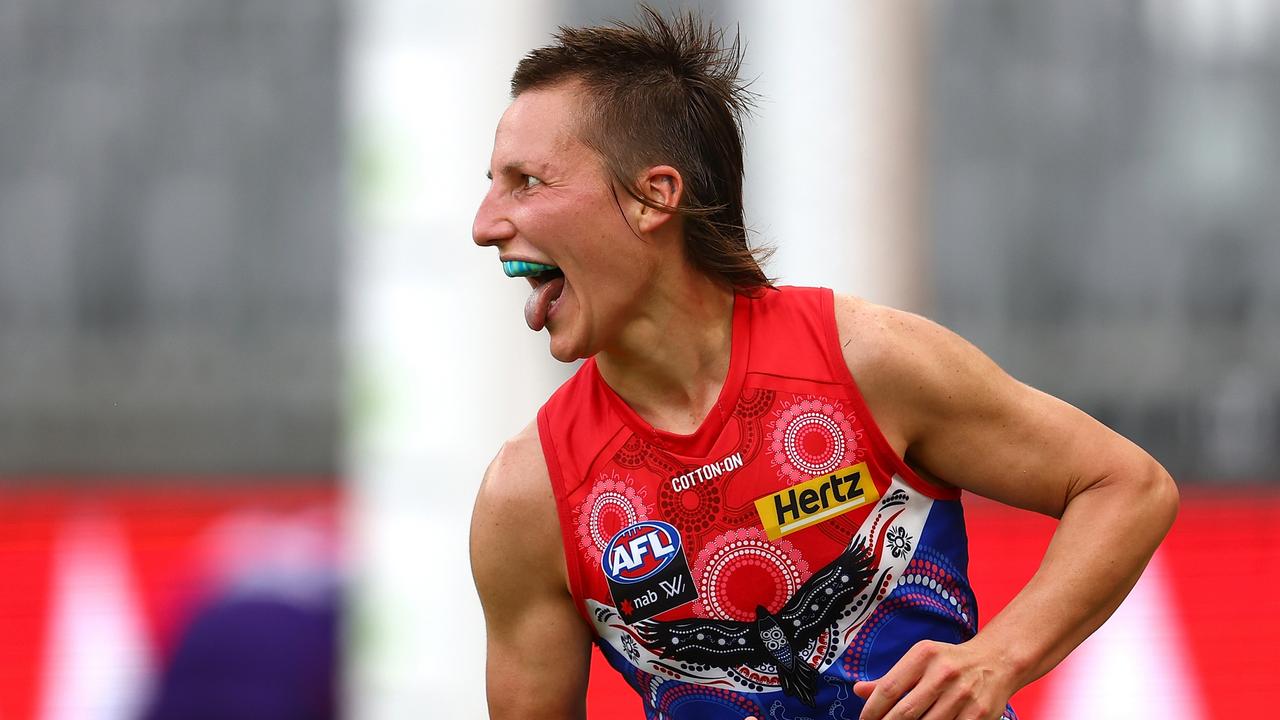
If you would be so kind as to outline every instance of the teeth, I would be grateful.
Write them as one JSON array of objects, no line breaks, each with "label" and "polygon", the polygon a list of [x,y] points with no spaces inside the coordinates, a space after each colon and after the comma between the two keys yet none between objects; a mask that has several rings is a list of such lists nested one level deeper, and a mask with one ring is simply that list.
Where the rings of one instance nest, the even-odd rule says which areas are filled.
[{"label": "teeth", "polygon": [[551,270],[557,269],[555,266],[523,261],[502,261],[504,273],[509,277],[524,277],[535,276]]}]

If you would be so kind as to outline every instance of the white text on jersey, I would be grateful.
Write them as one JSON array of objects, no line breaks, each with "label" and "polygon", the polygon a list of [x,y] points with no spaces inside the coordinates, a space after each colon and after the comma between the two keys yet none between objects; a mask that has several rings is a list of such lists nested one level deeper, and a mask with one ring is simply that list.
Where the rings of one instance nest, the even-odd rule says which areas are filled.
[{"label": "white text on jersey", "polygon": [[744,463],[740,453],[734,453],[716,462],[707,464],[687,473],[674,477],[670,480],[673,491],[680,492],[690,488],[702,482],[718,477],[723,474],[742,467]]}]

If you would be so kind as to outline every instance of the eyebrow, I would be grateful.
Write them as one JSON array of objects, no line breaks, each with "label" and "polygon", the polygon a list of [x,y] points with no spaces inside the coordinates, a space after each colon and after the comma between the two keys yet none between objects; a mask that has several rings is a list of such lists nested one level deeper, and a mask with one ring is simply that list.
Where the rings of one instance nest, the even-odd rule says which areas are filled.
[{"label": "eyebrow", "polygon": [[[546,171],[546,166],[533,167],[532,164],[524,161],[515,161],[504,164],[499,171],[500,174],[509,174],[513,173],[531,175],[540,175]],[[486,172],[486,179],[493,180],[493,172],[490,170]]]}]

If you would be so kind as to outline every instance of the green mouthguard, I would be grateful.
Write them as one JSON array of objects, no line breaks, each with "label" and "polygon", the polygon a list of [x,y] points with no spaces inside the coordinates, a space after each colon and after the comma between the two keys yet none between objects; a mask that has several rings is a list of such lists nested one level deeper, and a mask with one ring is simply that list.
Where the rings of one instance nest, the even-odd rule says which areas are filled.
[{"label": "green mouthguard", "polygon": [[502,264],[504,272],[508,277],[526,277],[538,275],[545,272],[556,269],[556,266],[524,261],[504,261]]}]

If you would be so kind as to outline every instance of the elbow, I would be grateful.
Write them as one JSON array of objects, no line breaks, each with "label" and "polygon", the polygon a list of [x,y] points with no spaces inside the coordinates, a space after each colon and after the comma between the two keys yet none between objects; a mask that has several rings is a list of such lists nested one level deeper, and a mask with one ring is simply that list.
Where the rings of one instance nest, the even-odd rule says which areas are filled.
[{"label": "elbow", "polygon": [[1168,472],[1156,460],[1150,459],[1150,464],[1143,476],[1140,488],[1141,496],[1139,502],[1147,508],[1152,517],[1153,526],[1159,527],[1161,538],[1169,531],[1176,517],[1180,503],[1180,495],[1176,483]]},{"label": "elbow", "polygon": [[1175,481],[1160,463],[1143,453],[1141,458],[1134,457],[1133,462],[1122,468],[1115,468],[1086,491],[1100,491],[1099,499],[1105,495],[1110,498],[1107,502],[1124,517],[1123,522],[1130,532],[1140,533],[1157,544],[1162,541],[1172,527],[1179,508],[1180,496]]}]

